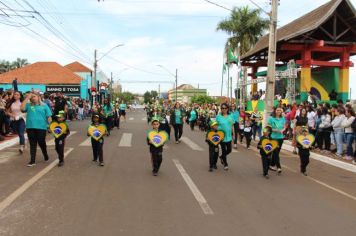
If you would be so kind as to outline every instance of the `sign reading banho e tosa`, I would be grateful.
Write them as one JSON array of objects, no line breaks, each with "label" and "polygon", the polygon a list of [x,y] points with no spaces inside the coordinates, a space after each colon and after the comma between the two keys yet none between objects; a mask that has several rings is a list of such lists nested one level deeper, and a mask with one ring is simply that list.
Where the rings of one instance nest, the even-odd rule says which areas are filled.
[{"label": "sign reading banho e tosa", "polygon": [[53,93],[59,92],[67,94],[80,94],[80,86],[75,85],[71,86],[64,86],[58,85],[55,85],[51,86],[46,86],[46,92]]}]

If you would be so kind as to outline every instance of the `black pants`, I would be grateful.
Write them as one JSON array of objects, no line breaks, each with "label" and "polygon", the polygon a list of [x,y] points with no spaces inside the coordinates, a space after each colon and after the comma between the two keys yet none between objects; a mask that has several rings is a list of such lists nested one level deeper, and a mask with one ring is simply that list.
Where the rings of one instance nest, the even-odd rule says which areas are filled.
[{"label": "black pants", "polygon": [[177,141],[181,138],[183,131],[183,124],[175,124],[173,125],[175,136],[175,140]]},{"label": "black pants", "polygon": [[103,151],[104,139],[101,139],[97,141],[95,139],[91,138],[91,141],[93,153],[93,160],[96,161],[99,159],[99,162],[102,163],[103,161]]},{"label": "black pants", "polygon": [[57,139],[56,137],[55,142],[55,149],[58,155],[59,161],[59,162],[63,162],[64,160],[64,151],[65,143],[65,139],[61,138],[63,139]]},{"label": "black pants", "polygon": [[191,122],[190,120],[190,127],[193,132],[194,129],[194,125],[195,127],[196,120],[192,120]]},{"label": "black pants", "polygon": [[262,164],[263,174],[264,176],[268,175],[269,166],[271,161],[271,155],[261,155]]},{"label": "black pants", "polygon": [[239,127],[239,138],[241,143],[242,143],[244,135],[244,129],[240,129]]},{"label": "black pants", "polygon": [[112,129],[113,117],[114,116],[108,116],[106,119],[107,132],[110,134],[110,130]]},{"label": "black pants", "polygon": [[153,172],[156,173],[159,171],[162,161],[162,152],[151,152],[151,157]]},{"label": "black pants", "polygon": [[280,156],[279,156],[281,148],[283,144],[283,139],[276,139],[276,140],[278,143],[279,147],[274,150],[272,154],[272,159],[270,165],[273,166],[277,166],[277,168],[281,168],[280,160]]},{"label": "black pants", "polygon": [[27,129],[27,133],[30,145],[30,148],[31,162],[34,163],[36,159],[37,143],[40,147],[45,160],[47,160],[49,159],[46,146],[46,136],[47,130],[35,129]]},{"label": "black pants", "polygon": [[219,146],[214,146],[216,145],[209,144],[209,167],[212,168],[216,166],[217,164],[218,157],[219,153]]},{"label": "black pants", "polygon": [[6,115],[4,110],[2,109],[0,109],[0,135],[5,135],[4,128]]},{"label": "black pants", "polygon": [[322,130],[318,132],[317,139],[318,148],[321,149],[323,149],[323,144],[325,144],[325,150],[330,150],[331,141],[330,136],[330,131]]},{"label": "black pants", "polygon": [[299,154],[301,163],[300,164],[300,170],[302,173],[306,172],[306,167],[308,166],[309,162],[309,158],[310,154],[306,154],[302,153],[304,154]]},{"label": "black pants", "polygon": [[224,166],[228,166],[227,159],[227,155],[231,153],[232,149],[231,142],[221,142],[220,144],[222,152],[221,158]]},{"label": "black pants", "polygon": [[244,135],[246,139],[247,148],[249,148],[251,143],[252,135],[252,131],[248,132],[244,132]]},{"label": "black pants", "polygon": [[234,144],[237,144],[237,142],[239,131],[239,123],[234,123]]}]

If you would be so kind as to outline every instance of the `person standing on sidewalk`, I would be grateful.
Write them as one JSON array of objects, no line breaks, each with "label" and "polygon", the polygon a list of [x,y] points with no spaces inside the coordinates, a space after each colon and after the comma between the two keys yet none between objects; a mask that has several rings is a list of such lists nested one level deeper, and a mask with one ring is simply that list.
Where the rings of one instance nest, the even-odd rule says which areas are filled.
[{"label": "person standing on sidewalk", "polygon": [[8,116],[9,116],[13,123],[13,127],[15,132],[16,132],[19,137],[19,145],[20,143],[19,152],[22,154],[24,150],[25,144],[25,139],[24,134],[26,126],[24,118],[25,118],[25,114],[21,112],[22,95],[19,91],[15,91],[13,97],[7,105],[7,109],[6,112]]},{"label": "person standing on sidewalk", "polygon": [[255,142],[256,138],[256,134],[258,135],[259,139],[261,138],[262,126],[262,122],[261,122],[263,118],[262,114],[258,111],[258,107],[256,106],[254,109],[254,110],[251,115],[252,126],[253,134],[253,139]]},{"label": "person standing on sidewalk", "polygon": [[224,170],[228,170],[227,155],[231,153],[232,149],[232,138],[234,135],[234,131],[233,124],[234,126],[234,121],[232,117],[229,113],[229,108],[227,103],[222,103],[221,106],[221,113],[216,117],[216,121],[219,123],[218,130],[224,131],[224,139],[220,144],[222,152],[222,154],[220,158],[222,163],[224,166]]},{"label": "person standing on sidewalk", "polygon": [[344,121],[346,118],[344,114],[345,114],[345,109],[342,107],[338,107],[335,111],[335,116],[332,122],[331,122],[333,129],[335,138],[336,152],[336,156],[340,158],[342,158],[343,152],[343,146],[344,132],[344,128],[342,125]]},{"label": "person standing on sidewalk", "polygon": [[36,163],[36,158],[37,144],[39,145],[43,154],[46,163],[49,159],[46,144],[46,136],[48,124],[52,121],[52,113],[48,106],[45,103],[41,102],[39,95],[32,93],[28,93],[25,100],[21,103],[21,111],[27,113],[26,120],[26,129],[30,145],[30,149],[31,159],[27,166],[30,167],[34,166]]},{"label": "person standing on sidewalk", "polygon": [[[282,146],[284,139],[285,123],[286,125],[285,119],[282,115],[283,111],[281,107],[277,107],[274,114],[272,114],[268,121],[268,125],[272,127],[272,132],[271,136],[272,140],[276,140],[278,143],[278,147],[273,151],[272,156],[272,160],[270,166],[271,166],[271,170],[276,171],[276,169],[279,175],[282,171],[280,161],[280,156],[279,156]],[[275,167],[276,165],[277,169]]]},{"label": "person standing on sidewalk", "polygon": [[346,118],[343,122],[342,125],[345,129],[345,135],[347,147],[347,154],[345,158],[343,159],[348,160],[353,160],[353,144],[355,139],[353,130],[351,126],[355,118],[355,112],[352,108],[350,109],[346,109],[346,114],[345,112]]},{"label": "person standing on sidewalk", "polygon": [[174,107],[174,108],[171,112],[171,114],[170,121],[174,129],[174,132],[176,144],[178,144],[183,133],[183,122],[184,112],[182,108],[181,110],[180,104],[177,102]]}]

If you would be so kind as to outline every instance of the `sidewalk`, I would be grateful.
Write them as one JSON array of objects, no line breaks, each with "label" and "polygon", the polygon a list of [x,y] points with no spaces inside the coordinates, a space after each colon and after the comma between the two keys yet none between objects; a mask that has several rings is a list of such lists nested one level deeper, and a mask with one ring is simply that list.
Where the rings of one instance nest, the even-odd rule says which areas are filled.
[{"label": "sidewalk", "polygon": [[[310,158],[316,160],[320,161],[327,164],[343,169],[348,171],[356,173],[356,165],[353,164],[345,160],[336,158],[333,154],[320,154],[314,151],[311,151],[310,154]],[[294,149],[290,140],[285,140],[282,146],[282,149],[288,151],[293,152]],[[298,157],[297,153],[296,155],[295,153],[294,155]]]}]

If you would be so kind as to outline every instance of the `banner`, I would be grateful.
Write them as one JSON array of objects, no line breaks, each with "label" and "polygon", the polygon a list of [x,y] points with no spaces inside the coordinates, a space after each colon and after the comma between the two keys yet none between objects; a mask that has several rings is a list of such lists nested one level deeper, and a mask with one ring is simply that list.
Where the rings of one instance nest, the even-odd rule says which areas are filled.
[{"label": "banner", "polygon": [[55,85],[51,86],[46,86],[46,92],[50,93],[54,93],[59,92],[66,94],[76,94],[80,95],[80,86],[78,85],[68,85],[70,86],[64,85]]}]

